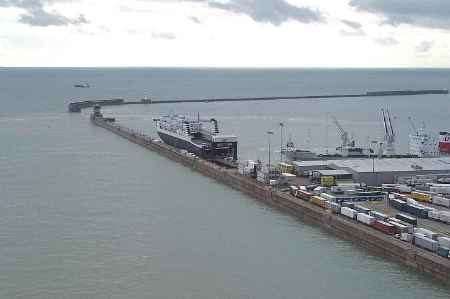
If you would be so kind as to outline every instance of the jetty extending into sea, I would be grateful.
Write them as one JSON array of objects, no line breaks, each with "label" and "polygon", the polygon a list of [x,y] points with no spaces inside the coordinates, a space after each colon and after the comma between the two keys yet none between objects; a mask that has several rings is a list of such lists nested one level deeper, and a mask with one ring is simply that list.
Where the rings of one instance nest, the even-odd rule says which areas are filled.
[{"label": "jetty extending into sea", "polygon": [[351,241],[365,248],[371,252],[412,268],[420,272],[426,273],[445,284],[450,285],[450,259],[444,258],[406,242],[400,240],[367,226],[362,225],[348,218],[343,217],[328,209],[315,205],[272,187],[258,182],[252,178],[239,174],[237,170],[228,168],[200,158],[184,154],[178,149],[163,143],[159,140],[143,134],[116,123],[114,118],[108,118],[91,116],[92,123],[151,151],[155,152],[232,188],[240,191],[262,202],[282,210],[307,222],[313,223],[338,236]]}]

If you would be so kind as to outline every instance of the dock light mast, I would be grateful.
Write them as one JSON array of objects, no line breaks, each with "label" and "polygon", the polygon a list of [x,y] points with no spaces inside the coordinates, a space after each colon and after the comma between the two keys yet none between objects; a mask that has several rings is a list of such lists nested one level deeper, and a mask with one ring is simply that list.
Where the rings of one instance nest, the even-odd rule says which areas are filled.
[{"label": "dock light mast", "polygon": [[280,134],[281,138],[280,147],[280,162],[283,162],[283,133],[284,125],[281,121],[280,124]]},{"label": "dock light mast", "polygon": [[270,174],[271,164],[271,135],[275,134],[274,133],[274,132],[269,130],[268,132],[267,130],[268,142],[268,166],[269,172]]}]

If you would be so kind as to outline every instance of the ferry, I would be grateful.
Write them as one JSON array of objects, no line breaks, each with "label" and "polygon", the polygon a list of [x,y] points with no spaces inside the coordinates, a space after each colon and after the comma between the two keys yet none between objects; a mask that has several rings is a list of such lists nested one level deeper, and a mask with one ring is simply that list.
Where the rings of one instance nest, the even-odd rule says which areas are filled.
[{"label": "ferry", "polygon": [[233,163],[237,162],[238,158],[238,144],[236,135],[224,134],[220,132],[218,121],[213,118],[206,120],[200,119],[199,115],[196,119],[181,115],[167,115],[154,119],[156,126],[157,134],[164,143],[196,155],[197,156],[208,160],[212,160],[222,164]]}]

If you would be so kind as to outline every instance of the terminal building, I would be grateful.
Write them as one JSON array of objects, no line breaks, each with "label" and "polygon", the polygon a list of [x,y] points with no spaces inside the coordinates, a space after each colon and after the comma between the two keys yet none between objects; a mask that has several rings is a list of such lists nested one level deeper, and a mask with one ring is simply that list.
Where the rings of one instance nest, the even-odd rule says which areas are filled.
[{"label": "terminal building", "polygon": [[327,163],[329,168],[339,170],[343,170],[351,173],[354,181],[360,183],[364,183],[371,185],[391,184],[396,183],[400,177],[424,175],[441,175],[450,174],[450,157],[438,157],[434,158],[407,158],[359,159],[328,160]]}]

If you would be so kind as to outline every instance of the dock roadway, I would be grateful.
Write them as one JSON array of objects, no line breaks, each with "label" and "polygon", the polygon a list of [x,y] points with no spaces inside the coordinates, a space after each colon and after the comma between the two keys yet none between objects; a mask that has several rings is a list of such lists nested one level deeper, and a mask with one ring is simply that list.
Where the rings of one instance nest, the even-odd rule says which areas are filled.
[{"label": "dock roadway", "polygon": [[98,118],[91,121],[96,125],[102,127],[126,139],[147,149],[158,153],[215,180],[251,196],[267,204],[287,212],[306,221],[319,225],[328,231],[345,239],[350,240],[374,253],[415,269],[420,272],[428,274],[446,284],[450,286],[450,260],[416,247],[411,244],[398,240],[354,221],[335,214],[328,210],[323,209],[310,203],[296,198],[286,193],[271,189],[271,187],[263,185],[248,177],[241,176],[236,170],[226,169],[208,161],[184,155],[174,148],[123,126]]}]

